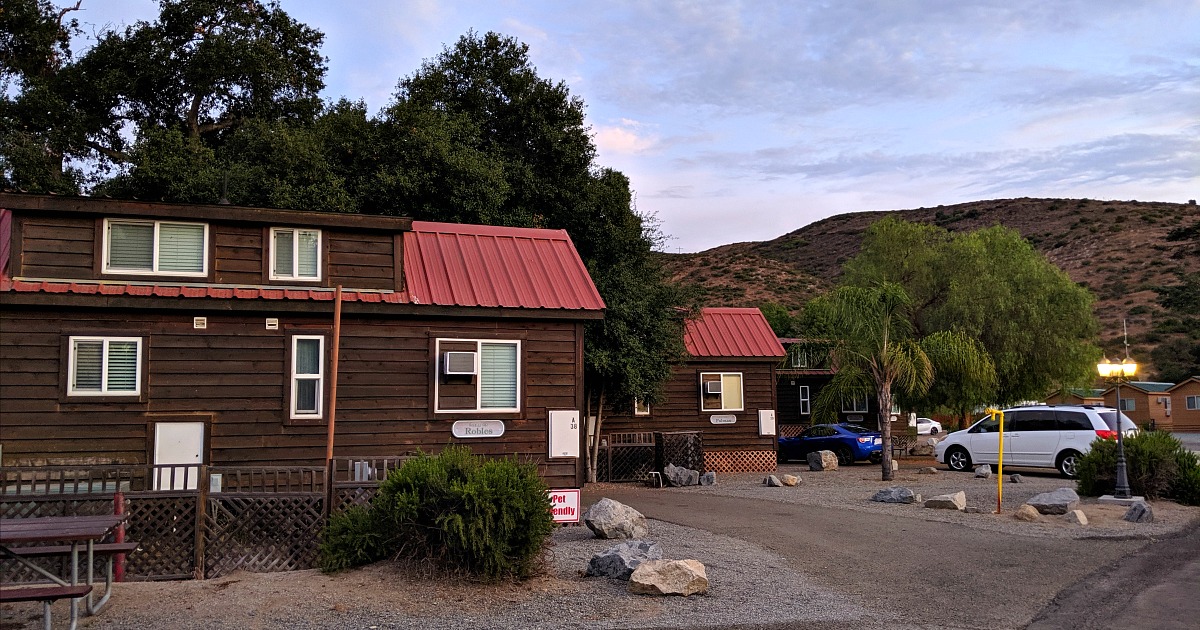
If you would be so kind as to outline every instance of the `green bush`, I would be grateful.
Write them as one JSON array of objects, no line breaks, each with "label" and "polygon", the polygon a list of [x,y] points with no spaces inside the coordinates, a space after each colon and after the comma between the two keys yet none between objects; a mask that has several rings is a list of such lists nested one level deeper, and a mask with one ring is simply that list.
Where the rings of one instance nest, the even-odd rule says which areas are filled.
[{"label": "green bush", "polygon": [[[1195,455],[1189,451],[1175,438],[1168,433],[1159,431],[1144,431],[1135,436],[1124,440],[1128,481],[1133,494],[1152,499],[1167,497],[1189,505],[1200,505],[1200,466]],[[1113,493],[1115,487],[1116,441],[1096,439],[1092,444],[1091,451],[1080,460],[1078,486],[1080,494],[1094,496]]]},{"label": "green bush", "polygon": [[431,562],[446,570],[461,571],[490,580],[530,577],[538,568],[543,548],[553,528],[547,489],[533,464],[522,464],[513,459],[486,459],[472,455],[466,447],[450,446],[437,456],[421,455],[393,471],[382,484],[369,509],[351,510],[332,518],[322,540],[320,567],[328,572],[392,557],[419,562]]}]

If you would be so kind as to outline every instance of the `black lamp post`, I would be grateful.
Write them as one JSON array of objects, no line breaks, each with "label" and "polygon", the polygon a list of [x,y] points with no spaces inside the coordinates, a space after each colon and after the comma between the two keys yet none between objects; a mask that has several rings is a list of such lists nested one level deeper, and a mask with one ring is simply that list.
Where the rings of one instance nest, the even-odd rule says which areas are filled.
[{"label": "black lamp post", "polygon": [[1123,445],[1123,435],[1120,387],[1122,383],[1128,383],[1132,377],[1136,374],[1137,364],[1127,357],[1119,363],[1110,362],[1107,358],[1097,365],[1098,374],[1107,382],[1115,385],[1116,393],[1116,407],[1117,455],[1115,488],[1113,496],[1118,499],[1131,499],[1131,492],[1128,482],[1126,460]]}]

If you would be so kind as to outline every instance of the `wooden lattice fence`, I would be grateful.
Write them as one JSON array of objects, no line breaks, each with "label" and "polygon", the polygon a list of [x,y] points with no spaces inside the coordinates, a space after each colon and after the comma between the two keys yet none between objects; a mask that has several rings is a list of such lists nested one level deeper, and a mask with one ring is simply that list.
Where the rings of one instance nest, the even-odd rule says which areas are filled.
[{"label": "wooden lattice fence", "polygon": [[683,431],[679,432],[669,432],[655,433],[655,468],[661,470],[669,464],[698,471],[705,472],[705,462],[702,431]]},{"label": "wooden lattice fence", "polygon": [[603,436],[597,459],[597,480],[602,481],[615,482],[642,481],[646,479],[649,472],[655,470],[655,447],[654,434],[649,432],[637,433],[613,433]]},{"label": "wooden lattice fence", "polygon": [[125,495],[125,512],[130,515],[126,527],[126,540],[141,542],[139,550],[126,558],[126,577],[133,580],[189,579],[195,575],[196,521],[199,491],[152,491],[130,492]]}]

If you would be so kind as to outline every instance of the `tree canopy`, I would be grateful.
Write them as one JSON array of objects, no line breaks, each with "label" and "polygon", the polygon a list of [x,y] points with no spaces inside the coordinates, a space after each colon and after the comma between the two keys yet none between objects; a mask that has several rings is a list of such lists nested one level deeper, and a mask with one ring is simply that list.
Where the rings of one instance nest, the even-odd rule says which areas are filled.
[{"label": "tree canopy", "polygon": [[1094,380],[1094,364],[1101,354],[1093,342],[1099,327],[1091,309],[1094,297],[1034,249],[1017,231],[997,225],[967,233],[952,233],[937,227],[888,217],[869,227],[860,253],[845,265],[844,284],[868,288],[882,282],[893,282],[901,286],[912,298],[911,316],[915,332],[920,337],[943,331],[958,331],[979,342],[990,356],[996,371],[995,389],[991,393],[975,384],[942,379],[926,394],[924,402],[963,411],[985,402],[1008,403],[1039,398],[1062,386],[1082,386]]}]

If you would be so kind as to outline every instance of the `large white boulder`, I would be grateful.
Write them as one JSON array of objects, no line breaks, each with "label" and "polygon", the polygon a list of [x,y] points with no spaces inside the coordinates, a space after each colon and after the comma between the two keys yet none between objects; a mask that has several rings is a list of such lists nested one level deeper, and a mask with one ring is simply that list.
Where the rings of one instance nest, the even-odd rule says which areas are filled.
[{"label": "large white boulder", "polygon": [[966,505],[966,496],[964,491],[960,491],[956,493],[940,495],[930,498],[924,502],[924,507],[936,509],[951,509],[961,511],[965,509]]},{"label": "large white boulder", "polygon": [[649,529],[644,516],[633,508],[608,498],[603,498],[590,507],[584,515],[584,521],[588,528],[592,530],[598,538],[607,539],[640,538],[649,535]]},{"label": "large white boulder", "polygon": [[643,562],[633,571],[629,583],[629,592],[636,594],[665,595],[679,595],[686,596],[706,592],[708,584],[704,565],[697,560],[651,560]]},{"label": "large white boulder", "polygon": [[807,455],[807,461],[811,471],[817,471],[836,470],[838,467],[838,461],[835,453],[828,450],[812,452]]},{"label": "large white boulder", "polygon": [[1064,487],[1053,491],[1036,495],[1026,502],[1043,514],[1058,515],[1065,514],[1072,510],[1077,509],[1080,499],[1074,489]]}]

